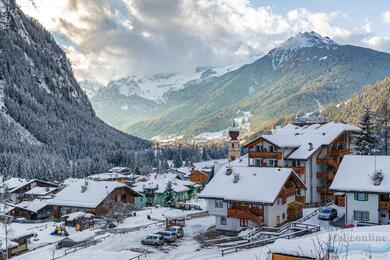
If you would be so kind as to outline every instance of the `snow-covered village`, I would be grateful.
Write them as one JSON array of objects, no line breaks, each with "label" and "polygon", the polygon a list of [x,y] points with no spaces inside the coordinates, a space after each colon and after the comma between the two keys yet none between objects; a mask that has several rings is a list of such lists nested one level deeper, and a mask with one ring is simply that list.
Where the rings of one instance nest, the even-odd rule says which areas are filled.
[{"label": "snow-covered village", "polygon": [[94,1],[86,0],[0,0],[0,260],[105,260],[109,259],[132,260],[329,260],[390,259],[390,4],[379,0],[361,3],[351,0],[330,3],[322,1],[246,0],[143,1],[131,0]]}]

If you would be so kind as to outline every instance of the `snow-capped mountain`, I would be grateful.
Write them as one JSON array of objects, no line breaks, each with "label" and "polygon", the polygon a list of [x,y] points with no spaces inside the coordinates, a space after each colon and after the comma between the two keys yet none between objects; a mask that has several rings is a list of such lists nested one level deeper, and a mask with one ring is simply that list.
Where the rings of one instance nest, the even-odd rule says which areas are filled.
[{"label": "snow-capped mountain", "polygon": [[235,111],[249,111],[253,116],[250,121],[251,129],[259,128],[273,120],[283,120],[284,117],[299,113],[305,114],[331,103],[339,103],[348,99],[365,85],[382,79],[390,74],[390,54],[356,46],[338,44],[329,38],[320,35],[314,32],[305,32],[288,39],[279,46],[254,62],[238,69],[206,81],[191,85],[168,96],[164,105],[156,108],[157,113],[146,115],[135,123],[129,123],[128,132],[147,137],[159,135],[183,135],[187,137],[194,136],[207,132],[217,132],[227,128],[232,119],[241,116]]},{"label": "snow-capped mountain", "polygon": [[89,98],[93,98],[98,92],[100,89],[104,87],[104,85],[98,81],[93,79],[87,79],[79,82],[80,86],[84,91]]},{"label": "snow-capped mountain", "polygon": [[331,49],[337,49],[338,44],[328,37],[323,37],[317,33],[312,31],[313,32],[309,32],[299,33],[295,36],[291,37],[276,48],[270,51],[268,55],[272,57],[272,65],[274,70],[278,69],[286,61],[287,61],[303,48],[324,48],[328,50]]}]

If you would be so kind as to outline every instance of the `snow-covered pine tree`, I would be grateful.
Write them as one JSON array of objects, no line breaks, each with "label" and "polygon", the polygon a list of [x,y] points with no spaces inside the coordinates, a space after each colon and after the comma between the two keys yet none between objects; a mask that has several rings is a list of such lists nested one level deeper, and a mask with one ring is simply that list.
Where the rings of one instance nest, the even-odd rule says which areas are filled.
[{"label": "snow-covered pine tree", "polygon": [[180,152],[179,150],[176,154],[176,155],[173,161],[173,164],[175,168],[179,168],[183,166],[183,160]]},{"label": "snow-covered pine tree", "polygon": [[376,123],[376,118],[374,114],[369,107],[365,107],[360,119],[359,127],[362,129],[361,133],[358,135],[354,143],[353,153],[357,155],[371,155],[376,154],[380,151],[377,136],[375,129]]},{"label": "snow-covered pine tree", "polygon": [[170,180],[167,184],[167,186],[165,192],[164,202],[165,206],[173,206],[175,202],[173,186],[172,188],[172,183]]}]

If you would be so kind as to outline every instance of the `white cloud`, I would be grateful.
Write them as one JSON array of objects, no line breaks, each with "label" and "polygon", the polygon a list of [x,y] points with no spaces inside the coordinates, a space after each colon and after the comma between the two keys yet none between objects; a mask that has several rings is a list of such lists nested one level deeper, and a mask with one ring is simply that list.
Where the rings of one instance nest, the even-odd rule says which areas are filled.
[{"label": "white cloud", "polygon": [[390,25],[390,11],[386,11],[382,14],[382,18],[385,23],[389,23]]},{"label": "white cloud", "polygon": [[[146,74],[187,70],[206,65],[218,66],[245,60],[252,56],[264,54],[284,40],[300,31],[314,31],[342,42],[351,41],[370,46],[379,40],[373,39],[371,24],[367,20],[359,31],[352,31],[337,24],[335,20],[346,20],[349,14],[338,12],[311,12],[304,8],[289,11],[286,15],[275,13],[271,7],[252,7],[247,0],[217,0],[213,1],[201,0],[196,1],[190,0],[114,0],[110,1],[98,0],[86,0],[82,1],[72,0],[17,0],[24,11],[37,19],[60,39],[66,42],[65,49],[72,63],[77,79],[93,77],[105,81],[133,74]],[[383,43],[376,43],[379,47]]]}]

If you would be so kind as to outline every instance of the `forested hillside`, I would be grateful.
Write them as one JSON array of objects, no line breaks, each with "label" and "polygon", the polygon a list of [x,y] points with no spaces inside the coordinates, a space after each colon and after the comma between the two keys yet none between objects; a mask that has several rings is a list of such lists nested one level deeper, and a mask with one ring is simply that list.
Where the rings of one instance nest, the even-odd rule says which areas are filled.
[{"label": "forested hillside", "polygon": [[7,176],[34,177],[57,180],[72,176],[81,176],[103,171],[113,165],[150,165],[150,158],[145,156],[150,145],[147,141],[125,134],[107,125],[96,117],[87,97],[81,89],[75,79],[69,62],[64,52],[55,42],[52,36],[36,21],[25,16],[16,5],[14,0],[0,0],[0,144],[0,174]]},{"label": "forested hillside", "polygon": [[158,106],[158,112],[148,115],[142,120],[135,123],[129,122],[128,132],[145,137],[150,137],[158,135],[184,135],[188,137],[204,132],[215,132],[228,127],[232,119],[239,116],[243,111],[250,111],[253,116],[251,120],[251,126],[255,131],[263,128],[277,118],[281,118],[287,115],[311,112],[320,109],[329,104],[342,102],[361,90],[362,86],[378,81],[390,75],[390,54],[356,46],[346,45],[340,45],[328,38],[313,32],[304,32],[289,39],[277,48],[273,49],[266,55],[252,63],[218,77],[191,85],[166,97],[167,102]]},{"label": "forested hillside", "polygon": [[369,107],[372,111],[379,115],[383,113],[386,100],[390,105],[390,77],[386,77],[386,78],[374,84],[368,85],[363,88],[362,91],[354,95],[348,100],[340,104],[336,105],[330,105],[325,108],[322,112],[323,115],[331,119],[336,120],[343,121],[357,125],[359,123],[359,119],[365,107]]}]

